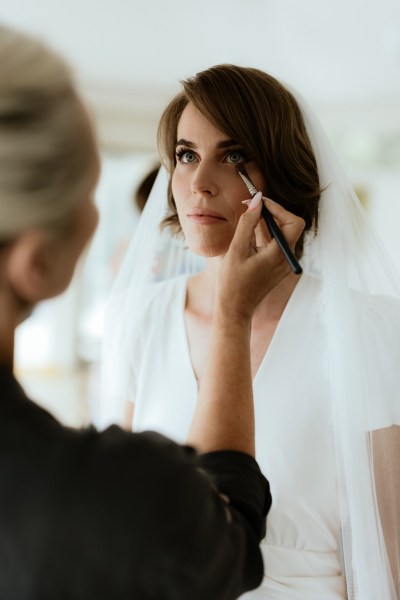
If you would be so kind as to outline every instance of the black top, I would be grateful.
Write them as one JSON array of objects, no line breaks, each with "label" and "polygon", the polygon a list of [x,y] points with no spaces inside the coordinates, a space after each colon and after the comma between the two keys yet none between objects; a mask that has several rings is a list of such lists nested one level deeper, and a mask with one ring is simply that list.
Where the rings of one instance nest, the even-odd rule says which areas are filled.
[{"label": "black top", "polygon": [[[132,434],[114,426],[101,433],[94,429],[76,430],[62,426],[48,413],[29,400],[10,372],[0,366],[0,600],[126,600],[230,600],[261,583],[263,567],[259,543],[265,532],[265,517],[271,502],[268,484],[251,456],[237,452],[215,452],[199,456],[190,448],[180,446],[156,433]],[[221,499],[216,489],[230,498],[229,509]]]}]

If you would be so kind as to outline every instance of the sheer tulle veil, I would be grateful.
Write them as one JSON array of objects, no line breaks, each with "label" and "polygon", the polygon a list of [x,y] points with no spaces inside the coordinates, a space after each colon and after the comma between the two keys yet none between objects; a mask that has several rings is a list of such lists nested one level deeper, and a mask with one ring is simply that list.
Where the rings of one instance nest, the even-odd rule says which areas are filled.
[{"label": "sheer tulle veil", "polygon": [[[298,93],[287,86],[298,101],[316,158],[322,189],[318,234],[308,233],[302,262],[304,270],[314,272],[322,281],[319,301],[320,315],[325,327],[327,343],[324,365],[329,382],[325,400],[330,403],[335,440],[344,565],[349,598],[356,600],[400,600],[400,592],[400,434],[400,285],[399,274],[378,238],[315,116]],[[201,260],[186,249],[184,243],[170,237],[167,230],[160,234],[159,225],[167,210],[167,173],[162,167],[154,185],[111,295],[105,326],[102,368],[102,401],[98,423],[102,428],[111,422],[120,422],[125,404],[132,394],[130,352],[139,310],[155,281],[187,272],[195,272],[202,268]]]}]

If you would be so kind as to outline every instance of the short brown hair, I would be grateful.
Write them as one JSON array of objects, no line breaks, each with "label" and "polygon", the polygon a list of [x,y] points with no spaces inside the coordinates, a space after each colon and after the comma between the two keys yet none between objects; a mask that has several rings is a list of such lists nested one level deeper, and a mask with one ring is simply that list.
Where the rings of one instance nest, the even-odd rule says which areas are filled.
[{"label": "short brown hair", "polygon": [[[171,187],[171,177],[176,165],[177,127],[184,108],[190,102],[217,128],[239,143],[258,166],[266,183],[265,195],[279,202],[282,206],[305,220],[305,231],[318,228],[318,205],[321,191],[316,161],[305,127],[300,109],[293,95],[275,78],[260,70],[232,65],[218,65],[199,73],[195,76],[182,81],[183,90],[173,98],[166,108],[160,120],[158,131],[158,145],[161,158],[169,173],[168,201],[170,211],[162,225],[170,227],[176,236],[181,230]],[[303,251],[303,235],[296,245],[296,254],[299,258]]]}]

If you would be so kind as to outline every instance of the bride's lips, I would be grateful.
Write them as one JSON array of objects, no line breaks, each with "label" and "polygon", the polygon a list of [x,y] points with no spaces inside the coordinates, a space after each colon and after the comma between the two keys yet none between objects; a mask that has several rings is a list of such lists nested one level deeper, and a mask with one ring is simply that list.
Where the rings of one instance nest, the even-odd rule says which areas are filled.
[{"label": "bride's lips", "polygon": [[201,224],[213,224],[219,222],[226,221],[226,218],[219,213],[208,209],[196,208],[192,208],[186,213],[189,220],[194,223]]}]

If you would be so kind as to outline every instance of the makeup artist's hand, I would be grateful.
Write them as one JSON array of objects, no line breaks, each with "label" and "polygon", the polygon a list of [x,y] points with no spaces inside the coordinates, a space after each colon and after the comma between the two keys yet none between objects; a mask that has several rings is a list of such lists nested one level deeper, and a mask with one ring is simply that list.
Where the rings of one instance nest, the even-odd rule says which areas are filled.
[{"label": "makeup artist's hand", "polygon": [[236,316],[240,319],[251,319],[255,309],[264,296],[270,292],[291,270],[275,239],[270,237],[263,220],[260,220],[262,201],[265,202],[291,248],[294,247],[304,228],[305,224],[303,219],[287,211],[280,205],[268,199],[262,199],[260,191],[251,201],[246,212],[241,217],[229,249],[223,260],[220,273],[219,285],[217,298],[221,308],[229,313],[231,319]]}]

